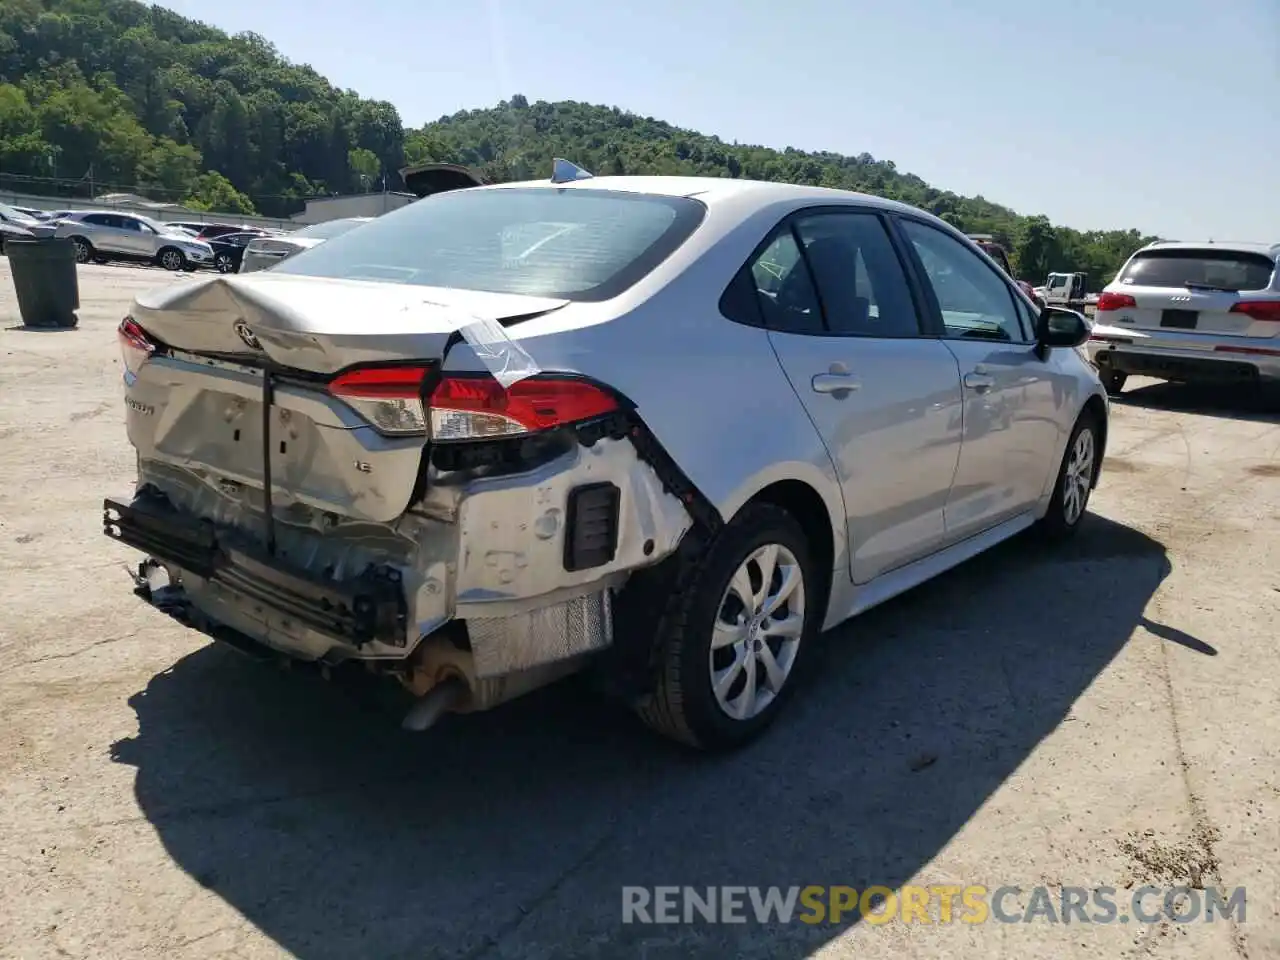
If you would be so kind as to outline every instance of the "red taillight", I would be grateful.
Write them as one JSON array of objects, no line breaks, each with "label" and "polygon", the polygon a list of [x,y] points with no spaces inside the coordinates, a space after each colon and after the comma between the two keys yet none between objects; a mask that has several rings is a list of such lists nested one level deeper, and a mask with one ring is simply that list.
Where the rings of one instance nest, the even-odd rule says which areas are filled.
[{"label": "red taillight", "polygon": [[329,392],[355,409],[380,431],[391,434],[425,434],[427,422],[423,398],[423,381],[429,368],[425,366],[386,366],[358,368],[341,374],[329,382]]},{"label": "red taillight", "polygon": [[1136,301],[1132,295],[1107,292],[1099,295],[1096,305],[1096,312],[1102,312],[1118,310],[1124,308],[1133,308],[1137,306]]},{"label": "red taillight", "polygon": [[119,325],[117,332],[125,368],[125,382],[131,385],[143,363],[153,354],[156,348],[144,329],[131,316],[126,316]]},{"label": "red taillight", "polygon": [[1280,300],[1268,300],[1264,301],[1247,301],[1239,302],[1232,306],[1230,312],[1247,315],[1253,320],[1264,321],[1280,322]]},{"label": "red taillight", "polygon": [[525,434],[592,419],[616,411],[619,404],[614,396],[597,385],[578,379],[541,375],[515,382],[507,389],[490,376],[448,376],[439,382],[429,400],[432,438],[442,441],[480,439]]}]

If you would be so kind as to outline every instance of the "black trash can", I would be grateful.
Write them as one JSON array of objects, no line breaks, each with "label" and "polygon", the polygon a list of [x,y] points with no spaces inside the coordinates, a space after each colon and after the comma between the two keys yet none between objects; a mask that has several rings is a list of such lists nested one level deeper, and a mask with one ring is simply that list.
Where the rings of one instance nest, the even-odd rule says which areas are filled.
[{"label": "black trash can", "polygon": [[78,284],[75,243],[67,238],[7,239],[5,247],[24,326],[47,328],[74,328],[78,321],[75,312],[79,307]]}]

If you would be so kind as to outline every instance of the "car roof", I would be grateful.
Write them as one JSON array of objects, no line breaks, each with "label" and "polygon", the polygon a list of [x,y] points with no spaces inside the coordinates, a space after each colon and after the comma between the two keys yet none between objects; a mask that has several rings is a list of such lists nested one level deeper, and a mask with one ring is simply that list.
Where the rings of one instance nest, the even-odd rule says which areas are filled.
[{"label": "car roof", "polygon": [[608,190],[674,197],[695,197],[707,204],[730,200],[753,199],[762,204],[784,201],[848,203],[855,199],[865,205],[896,211],[916,210],[908,205],[876,196],[838,189],[797,184],[729,178],[654,175],[650,176],[597,176],[586,179],[557,183],[547,180],[514,182],[471,188],[481,190],[523,188]]}]

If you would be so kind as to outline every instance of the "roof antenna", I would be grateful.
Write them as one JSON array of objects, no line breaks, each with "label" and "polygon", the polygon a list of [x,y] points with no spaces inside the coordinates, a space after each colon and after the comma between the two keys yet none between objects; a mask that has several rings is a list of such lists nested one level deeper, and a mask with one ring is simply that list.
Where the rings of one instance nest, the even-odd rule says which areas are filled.
[{"label": "roof antenna", "polygon": [[593,178],[593,174],[567,160],[560,158],[553,158],[553,164],[552,183],[562,183]]}]

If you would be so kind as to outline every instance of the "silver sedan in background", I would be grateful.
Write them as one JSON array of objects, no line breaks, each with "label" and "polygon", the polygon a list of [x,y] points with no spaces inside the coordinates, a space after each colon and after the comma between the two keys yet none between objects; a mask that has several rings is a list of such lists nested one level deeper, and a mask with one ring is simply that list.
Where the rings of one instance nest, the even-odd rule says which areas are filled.
[{"label": "silver sedan in background", "polygon": [[291,233],[259,238],[250,242],[245,248],[238,273],[247,273],[266,269],[290,257],[349,231],[373,219],[368,217],[337,219],[314,224]]}]

